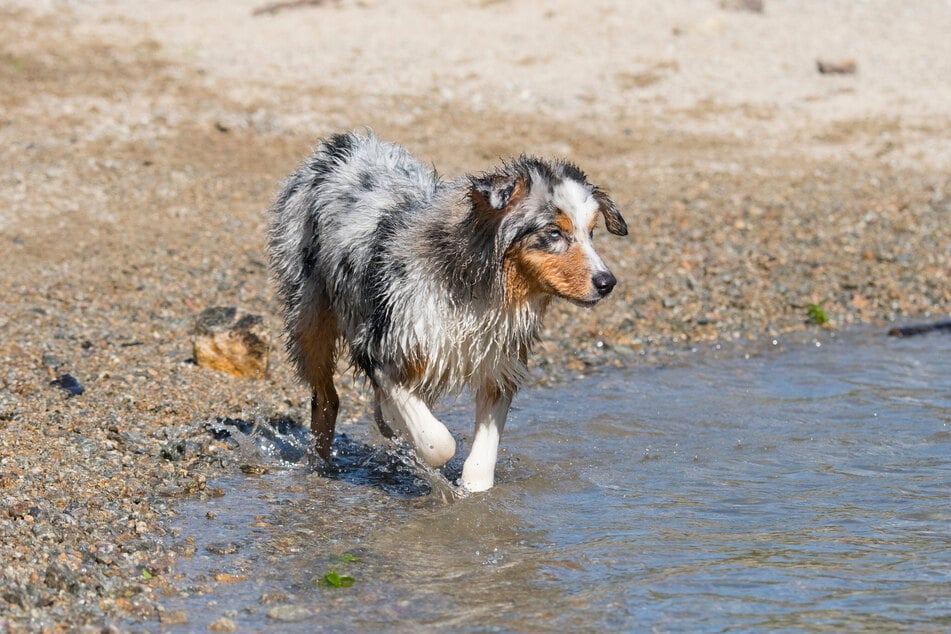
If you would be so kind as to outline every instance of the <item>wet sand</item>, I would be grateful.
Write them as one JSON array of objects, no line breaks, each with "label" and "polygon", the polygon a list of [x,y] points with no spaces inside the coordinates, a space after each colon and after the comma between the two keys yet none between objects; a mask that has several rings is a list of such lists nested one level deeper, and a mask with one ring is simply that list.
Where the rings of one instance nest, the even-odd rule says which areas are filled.
[{"label": "wet sand", "polygon": [[[144,14],[141,3],[6,3],[0,10],[0,230],[0,329],[0,587],[0,628],[155,624],[163,595],[176,590],[175,562],[189,550],[165,533],[180,498],[217,494],[208,481],[239,466],[231,446],[203,431],[215,417],[306,419],[307,398],[278,348],[279,319],[264,255],[266,210],[281,180],[325,133],[365,126],[404,145],[449,176],[482,169],[501,157],[522,153],[569,157],[618,200],[633,231],[625,240],[599,232],[600,250],[620,281],[611,299],[592,311],[556,304],[532,362],[536,383],[556,383],[599,366],[647,363],[703,341],[765,341],[810,328],[806,306],[821,301],[833,328],[944,318],[951,309],[951,204],[949,120],[951,101],[951,12],[939,2],[898,9],[889,3],[824,2],[792,7],[768,2],[764,14],[723,10],[713,1],[623,7],[608,3],[471,1],[449,9],[434,1],[340,2],[254,15],[261,2],[161,3]],[[268,378],[252,382],[199,368],[191,362],[191,329],[202,308],[229,305],[262,316],[275,341]],[[367,392],[344,377],[342,424],[367,416]],[[856,74],[821,75],[815,63],[823,57],[856,59]],[[71,398],[50,380],[68,372],[85,391]]]}]

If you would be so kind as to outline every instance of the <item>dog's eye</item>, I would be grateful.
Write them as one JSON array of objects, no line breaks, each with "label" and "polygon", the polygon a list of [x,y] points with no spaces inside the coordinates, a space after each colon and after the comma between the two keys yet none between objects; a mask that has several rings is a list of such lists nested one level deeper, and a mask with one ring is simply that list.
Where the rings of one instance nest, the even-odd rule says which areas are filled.
[{"label": "dog's eye", "polygon": [[548,238],[553,241],[565,240],[566,236],[563,231],[557,228],[550,228],[547,233]]},{"label": "dog's eye", "polygon": [[594,230],[593,228],[589,231],[588,235],[589,239],[593,240],[594,236]]}]

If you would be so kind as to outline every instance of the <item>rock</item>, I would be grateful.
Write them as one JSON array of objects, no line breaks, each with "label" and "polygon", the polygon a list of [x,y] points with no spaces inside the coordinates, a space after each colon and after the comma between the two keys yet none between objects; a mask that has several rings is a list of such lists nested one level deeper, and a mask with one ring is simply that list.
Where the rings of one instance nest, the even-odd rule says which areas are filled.
[{"label": "rock", "polygon": [[175,462],[179,462],[193,459],[206,453],[207,445],[199,440],[193,439],[180,439],[170,441],[160,449],[160,455],[163,459]]},{"label": "rock", "polygon": [[264,604],[279,603],[284,603],[293,600],[293,597],[280,592],[275,592],[271,593],[265,593],[260,596],[260,602]]},{"label": "rock", "polygon": [[234,632],[237,628],[237,624],[233,620],[226,617],[221,617],[207,626],[208,631],[223,632]]},{"label": "rock", "polygon": [[238,545],[232,542],[221,542],[207,545],[206,550],[210,553],[218,555],[228,555],[237,553],[239,549]]},{"label": "rock", "polygon": [[310,609],[304,606],[292,605],[280,605],[272,608],[267,612],[267,616],[274,620],[285,622],[295,622],[305,620],[314,616],[314,612]]},{"label": "rock", "polygon": [[79,580],[76,574],[71,570],[65,566],[57,563],[51,563],[47,569],[45,575],[44,582],[47,587],[54,590],[63,590],[74,594],[79,588]]},{"label": "rock", "polygon": [[28,609],[35,606],[41,606],[47,603],[43,593],[39,587],[35,584],[27,583],[19,583],[9,585],[2,590],[2,597],[7,603],[18,606],[24,609]]},{"label": "rock", "polygon": [[65,364],[63,360],[59,357],[55,355],[51,354],[44,354],[42,357],[41,362],[44,367],[50,370],[55,370],[61,367]]},{"label": "rock", "polygon": [[96,544],[92,557],[99,563],[109,565],[113,563],[117,548],[113,543],[104,542]]},{"label": "rock", "polygon": [[720,0],[720,5],[721,9],[735,11],[744,11],[760,13],[764,11],[764,0]]},{"label": "rock", "polygon": [[161,625],[169,626],[178,625],[184,625],[188,623],[188,616],[186,610],[159,610],[159,621]]},{"label": "rock", "polygon": [[8,507],[7,512],[10,517],[14,519],[23,519],[29,515],[30,515],[29,506],[26,502],[17,502]]},{"label": "rock", "polygon": [[18,414],[18,399],[15,393],[10,390],[4,389],[0,389],[0,421],[5,421],[14,420]]},{"label": "rock", "polygon": [[49,383],[52,386],[58,387],[67,392],[67,398],[84,394],[85,389],[77,379],[68,373],[64,373]]},{"label": "rock", "polygon": [[853,74],[857,72],[857,62],[853,59],[826,60],[820,59],[817,62],[817,68],[820,74]]},{"label": "rock", "polygon": [[264,329],[262,317],[249,314],[239,315],[235,307],[213,307],[204,310],[197,319],[194,332],[193,345],[194,359],[199,366],[218,370],[235,376],[247,378],[263,378],[267,373],[269,349],[269,339]]},{"label": "rock", "polygon": [[54,542],[58,542],[62,540],[62,534],[46,520],[41,522],[35,522],[32,527],[31,531],[35,539],[40,540],[46,540]]}]

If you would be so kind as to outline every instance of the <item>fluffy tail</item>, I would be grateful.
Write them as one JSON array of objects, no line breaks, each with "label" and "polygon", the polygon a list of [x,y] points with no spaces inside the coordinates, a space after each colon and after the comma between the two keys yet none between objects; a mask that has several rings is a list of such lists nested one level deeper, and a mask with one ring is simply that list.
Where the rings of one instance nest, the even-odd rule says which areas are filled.
[{"label": "fluffy tail", "polygon": [[272,274],[277,284],[278,295],[282,306],[286,347],[290,356],[303,378],[308,379],[308,352],[302,339],[310,322],[329,309],[329,299],[325,282],[317,270],[319,252],[318,219],[321,212],[322,187],[329,174],[346,162],[359,140],[354,134],[338,134],[321,142],[314,153],[287,179],[270,212],[268,252]]}]

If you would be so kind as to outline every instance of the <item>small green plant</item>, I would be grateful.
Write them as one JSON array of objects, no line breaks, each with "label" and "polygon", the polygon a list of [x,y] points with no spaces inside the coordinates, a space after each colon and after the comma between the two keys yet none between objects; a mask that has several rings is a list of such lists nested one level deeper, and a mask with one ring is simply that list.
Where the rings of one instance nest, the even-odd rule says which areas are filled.
[{"label": "small green plant", "polygon": [[315,586],[320,586],[326,588],[346,588],[350,587],[354,584],[355,580],[352,576],[341,575],[334,570],[330,570],[322,577],[313,579],[312,582]]},{"label": "small green plant", "polygon": [[147,580],[151,579],[154,577],[153,576],[146,568],[142,568],[141,573],[143,578]]},{"label": "small green plant", "polygon": [[356,563],[360,561],[359,558],[351,553],[345,553],[337,557],[337,560],[344,563]]},{"label": "small green plant", "polygon": [[830,320],[822,306],[829,300],[825,299],[819,302],[807,304],[806,306],[807,316],[809,320],[818,325],[825,325]]}]

